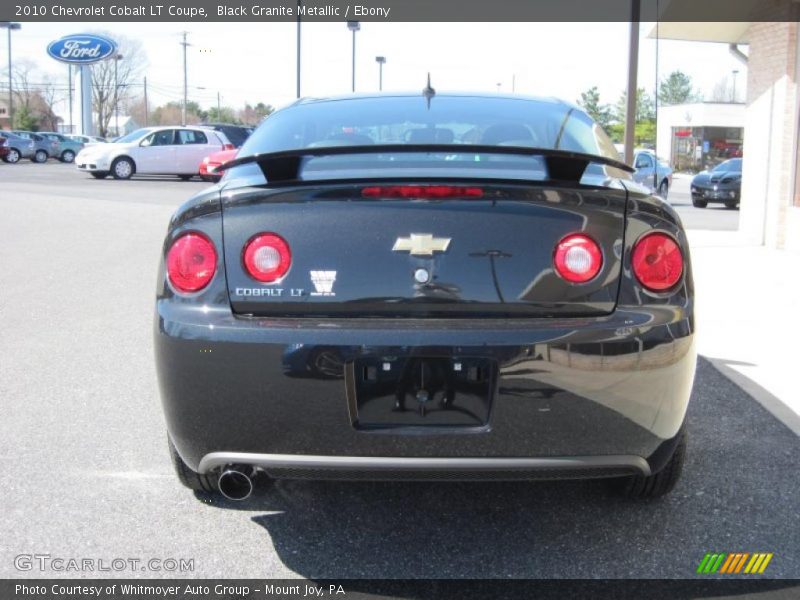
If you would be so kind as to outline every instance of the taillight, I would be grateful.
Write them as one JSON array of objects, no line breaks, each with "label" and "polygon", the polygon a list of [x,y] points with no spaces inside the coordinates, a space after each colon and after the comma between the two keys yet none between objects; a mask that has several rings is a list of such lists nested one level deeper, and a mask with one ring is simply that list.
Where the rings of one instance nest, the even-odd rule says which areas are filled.
[{"label": "taillight", "polygon": [[557,244],[554,255],[554,263],[556,271],[564,280],[574,283],[584,283],[594,278],[601,269],[603,260],[601,250],[595,241],[583,234],[570,234],[564,238]]},{"label": "taillight", "polygon": [[454,198],[454,197],[465,198],[481,198],[483,195],[483,189],[479,187],[451,186],[443,185],[399,185],[397,186],[378,186],[366,187],[362,189],[362,197],[429,199]]},{"label": "taillight", "polygon": [[197,292],[205,287],[212,279],[216,271],[217,255],[213,243],[201,233],[189,233],[178,238],[172,245],[167,254],[167,274],[170,282],[177,291],[185,293]]},{"label": "taillight", "polygon": [[235,150],[235,146],[233,144],[229,143],[226,143],[222,145],[222,149],[223,151],[230,150]]},{"label": "taillight", "polygon": [[266,283],[272,283],[282,278],[288,271],[291,265],[291,253],[288,243],[279,235],[272,233],[261,233],[251,238],[245,246],[243,258],[246,269],[251,276],[258,281]]},{"label": "taillight", "polygon": [[663,233],[655,232],[644,236],[635,244],[632,254],[632,269],[637,279],[646,289],[659,292],[664,291],[672,287],[680,280],[683,269],[683,257],[680,247],[672,237]]}]

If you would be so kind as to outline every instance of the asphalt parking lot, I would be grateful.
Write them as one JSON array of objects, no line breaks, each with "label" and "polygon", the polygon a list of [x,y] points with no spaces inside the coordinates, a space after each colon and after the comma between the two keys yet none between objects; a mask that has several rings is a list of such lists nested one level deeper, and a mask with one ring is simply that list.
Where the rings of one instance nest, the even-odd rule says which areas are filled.
[{"label": "asphalt parking lot", "polygon": [[[281,482],[243,503],[234,504],[188,492],[172,474],[155,380],[151,336],[157,259],[169,216],[180,201],[209,184],[167,178],[97,181],[67,165],[0,164],[0,318],[3,324],[0,364],[0,457],[5,467],[4,492],[0,498],[0,577],[92,576],[88,572],[18,571],[13,560],[22,553],[67,558],[194,559],[194,577],[440,577],[690,578],[706,552],[774,552],[766,577],[800,578],[800,482],[796,476],[800,439],[701,358],[689,413],[689,451],[683,479],[668,498],[643,504],[619,499],[601,482],[499,483],[494,484]],[[120,571],[102,576],[174,576],[182,573]]]}]

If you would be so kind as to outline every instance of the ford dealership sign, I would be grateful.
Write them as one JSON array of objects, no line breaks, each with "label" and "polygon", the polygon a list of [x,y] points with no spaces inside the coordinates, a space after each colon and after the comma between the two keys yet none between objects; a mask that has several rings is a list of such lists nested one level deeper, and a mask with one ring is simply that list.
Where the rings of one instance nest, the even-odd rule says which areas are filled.
[{"label": "ford dealership sign", "polygon": [[109,58],[116,52],[116,43],[108,38],[93,34],[71,34],[49,43],[47,50],[48,54],[54,59],[64,62],[76,64],[89,64]]}]

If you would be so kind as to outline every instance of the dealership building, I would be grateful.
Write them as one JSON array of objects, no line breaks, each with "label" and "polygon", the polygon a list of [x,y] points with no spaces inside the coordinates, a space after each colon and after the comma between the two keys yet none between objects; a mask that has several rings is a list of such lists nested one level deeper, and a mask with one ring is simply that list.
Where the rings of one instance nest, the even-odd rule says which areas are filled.
[{"label": "dealership building", "polygon": [[676,171],[699,171],[712,168],[727,159],[741,157],[743,153],[743,138],[746,112],[744,103],[699,102],[688,104],[666,106],[658,108],[657,135],[657,150],[659,155],[667,160]]},{"label": "dealership building", "polygon": [[[798,19],[800,15],[800,3],[789,0],[762,0],[753,3],[751,14],[761,21],[743,22],[668,22],[670,10],[685,11],[686,0],[674,0],[664,10],[658,33],[659,38],[729,44],[731,52],[747,64],[747,95],[743,111],[744,132],[742,146],[743,168],[739,234],[744,242],[800,252],[800,154],[797,149],[800,136],[800,39],[798,35]],[[683,137],[696,138],[692,123],[679,124],[680,113],[672,116],[680,134],[676,138],[671,124],[665,134],[670,140],[669,154],[659,146],[659,155],[671,157],[673,140]],[[724,140],[735,140],[735,135],[729,136],[732,120],[721,125],[726,129]],[[707,111],[702,118],[706,127],[716,126]],[[725,118],[736,116],[730,113]]]}]

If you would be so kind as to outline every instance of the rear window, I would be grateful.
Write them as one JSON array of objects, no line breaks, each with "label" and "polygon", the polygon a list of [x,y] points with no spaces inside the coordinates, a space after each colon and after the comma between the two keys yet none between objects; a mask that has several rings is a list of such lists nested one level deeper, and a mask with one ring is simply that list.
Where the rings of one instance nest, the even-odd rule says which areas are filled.
[{"label": "rear window", "polygon": [[397,144],[453,144],[453,150],[432,161],[428,153],[387,153],[360,155],[343,155],[305,159],[303,166],[303,179],[332,176],[347,177],[350,171],[364,175],[371,168],[384,170],[390,167],[396,175],[415,174],[422,168],[435,168],[438,176],[463,175],[465,170],[484,176],[501,176],[500,171],[516,170],[528,177],[535,173],[545,176],[541,157],[486,154],[458,151],[459,146],[475,144],[564,150],[591,154],[618,160],[618,153],[606,134],[579,108],[554,100],[436,95],[429,101],[420,95],[412,96],[353,98],[297,104],[270,115],[245,143],[239,155],[322,147]]}]

